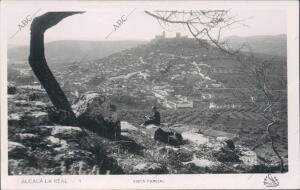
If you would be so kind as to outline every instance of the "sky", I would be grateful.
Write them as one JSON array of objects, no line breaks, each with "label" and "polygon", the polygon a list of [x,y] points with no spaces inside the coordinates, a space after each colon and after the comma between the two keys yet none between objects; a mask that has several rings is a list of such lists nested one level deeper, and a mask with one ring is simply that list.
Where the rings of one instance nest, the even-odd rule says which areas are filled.
[{"label": "sky", "polygon": [[[45,36],[45,42],[60,40],[82,40],[105,41],[128,40],[135,40],[148,41],[165,31],[167,37],[175,36],[176,32],[181,32],[182,35],[189,35],[188,30],[180,25],[173,25],[165,29],[160,26],[156,19],[144,13],[144,10],[158,10],[157,7],[161,10],[191,10],[196,8],[192,5],[183,5],[178,3],[172,7],[163,3],[159,5],[148,4],[144,5],[138,4],[126,4],[122,3],[117,6],[115,4],[103,3],[96,7],[92,5],[87,8],[81,9],[86,11],[85,13],[71,16],[66,18],[55,26],[46,31]],[[225,9],[230,9],[230,14],[234,15],[237,19],[241,19],[243,24],[248,25],[245,27],[238,25],[234,26],[230,29],[222,32],[222,37],[231,36],[276,35],[286,33],[286,12],[278,7],[273,9],[261,7],[257,8],[253,6],[249,8],[232,6],[229,6]],[[24,6],[20,9],[21,4],[8,6],[5,13],[7,16],[7,41],[9,45],[28,45],[30,37],[30,22],[24,25],[19,30],[21,22],[27,17],[43,15],[45,12],[61,10],[61,7],[55,6],[47,6],[36,3],[29,6]],[[117,20],[129,14],[131,13],[121,27],[112,33]],[[73,6],[78,10],[76,5]],[[67,6],[68,10],[71,8]]]}]

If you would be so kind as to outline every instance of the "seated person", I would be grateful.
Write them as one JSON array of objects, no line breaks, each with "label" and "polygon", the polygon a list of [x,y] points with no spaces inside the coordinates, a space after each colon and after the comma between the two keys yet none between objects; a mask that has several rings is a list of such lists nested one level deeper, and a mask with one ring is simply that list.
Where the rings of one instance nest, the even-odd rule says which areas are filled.
[{"label": "seated person", "polygon": [[119,140],[121,135],[121,127],[119,117],[118,119],[117,109],[115,105],[110,105],[110,115],[107,123],[109,128],[108,129],[108,136],[114,140]]},{"label": "seated person", "polygon": [[157,110],[157,107],[153,106],[155,107],[152,107],[152,115],[150,116],[144,116],[148,119],[142,124],[140,125],[142,126],[146,126],[151,124],[156,125],[160,125],[160,114]]}]

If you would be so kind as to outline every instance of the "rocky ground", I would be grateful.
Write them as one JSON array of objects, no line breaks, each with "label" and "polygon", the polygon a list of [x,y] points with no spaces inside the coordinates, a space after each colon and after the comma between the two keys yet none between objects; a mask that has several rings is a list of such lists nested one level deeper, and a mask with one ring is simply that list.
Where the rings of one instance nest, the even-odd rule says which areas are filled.
[{"label": "rocky ground", "polygon": [[[190,174],[213,173],[248,173],[271,172],[280,172],[276,162],[263,162],[258,158],[256,153],[243,146],[234,144],[235,140],[224,136],[214,137],[206,135],[193,126],[183,124],[161,128],[166,131],[175,131],[182,135],[183,141],[178,145],[174,146],[154,139],[154,135],[158,128],[154,126],[142,127],[133,125],[126,121],[121,121],[121,138],[117,140],[113,140],[101,136],[97,133],[82,127],[63,125],[53,122],[49,116],[48,110],[50,105],[43,100],[48,98],[42,90],[34,95],[27,93],[32,90],[25,89],[17,89],[16,91],[12,90],[9,96],[8,141],[9,175],[66,174],[84,174],[88,175],[105,174]],[[93,101],[86,104],[88,112],[97,109],[97,105],[93,105]]]}]

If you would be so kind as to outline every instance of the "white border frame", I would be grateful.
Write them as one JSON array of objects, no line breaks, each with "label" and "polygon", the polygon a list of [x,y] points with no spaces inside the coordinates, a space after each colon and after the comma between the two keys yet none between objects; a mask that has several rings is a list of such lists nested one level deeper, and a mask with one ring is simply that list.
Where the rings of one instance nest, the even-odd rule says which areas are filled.
[{"label": "white border frame", "polygon": [[[262,189],[266,188],[263,183],[264,178],[267,174],[211,174],[145,175],[112,175],[84,176],[80,175],[76,176],[56,176],[52,175],[34,176],[8,176],[7,133],[7,49],[7,41],[6,26],[7,22],[6,13],[7,9],[11,7],[16,7],[23,8],[27,6],[45,7],[50,10],[94,10],[98,7],[104,4],[111,4],[116,6],[131,6],[135,8],[144,9],[148,7],[160,9],[169,9],[173,8],[184,9],[193,9],[198,6],[202,8],[223,8],[242,7],[248,9],[281,9],[286,10],[287,16],[287,43],[288,53],[287,57],[288,79],[288,149],[289,172],[282,174],[271,174],[278,179],[280,184],[277,188],[300,188],[300,168],[299,164],[300,160],[299,151],[299,8],[299,3],[296,1],[254,1],[250,2],[242,1],[191,1],[187,2],[177,1],[168,2],[152,1],[139,2],[139,1],[123,2],[98,2],[68,1],[64,2],[56,1],[48,1],[40,2],[36,1],[28,2],[13,2],[1,1],[1,8],[1,71],[1,156],[1,185],[3,189],[106,189],[139,189],[143,188],[150,189],[220,189],[240,188],[255,189]],[[26,179],[35,179],[40,182],[42,178],[43,183],[21,183]],[[154,179],[164,181],[160,183],[148,183],[147,180]],[[60,179],[61,182],[66,181],[66,183],[54,183],[54,179]],[[145,180],[145,183],[134,183],[134,180]],[[53,183],[44,183],[50,179]]]}]

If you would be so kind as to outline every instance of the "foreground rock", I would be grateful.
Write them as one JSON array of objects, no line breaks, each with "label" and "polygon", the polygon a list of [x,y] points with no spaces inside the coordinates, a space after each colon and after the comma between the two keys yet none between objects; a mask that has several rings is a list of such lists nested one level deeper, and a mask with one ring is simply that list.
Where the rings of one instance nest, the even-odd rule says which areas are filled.
[{"label": "foreground rock", "polygon": [[[9,159],[8,166],[10,175],[35,175],[44,174],[66,175],[129,174],[195,174],[218,173],[263,173],[273,171],[276,167],[261,162],[257,157],[256,153],[245,147],[235,144],[233,139],[224,136],[214,137],[197,133],[197,130],[188,130],[192,128],[188,126],[182,126],[181,135],[175,132],[177,129],[169,130],[165,128],[154,127],[138,128],[127,122],[123,121],[120,124],[122,132],[122,138],[117,141],[103,138],[111,126],[110,111],[106,112],[106,107],[109,107],[110,103],[95,94],[84,98],[76,103],[77,116],[82,118],[81,122],[85,124],[90,124],[92,132],[81,127],[64,125],[54,125],[46,114],[35,114],[44,111],[38,110],[16,114],[10,114],[9,139],[9,149],[8,153]],[[25,106],[27,102],[21,102],[20,105]],[[11,121],[18,121],[14,123]]]},{"label": "foreground rock", "polygon": [[8,97],[9,104],[8,105],[8,125],[11,126],[15,127],[20,126],[20,127],[29,126],[46,125],[50,122],[47,111],[48,104],[45,103],[41,101],[30,101],[27,99],[20,99],[21,94],[15,94],[17,95],[12,95]]},{"label": "foreground rock", "polygon": [[256,153],[248,148],[239,145],[235,145],[233,140],[227,137],[217,137],[217,138],[205,136],[201,134],[198,134],[192,131],[182,133],[184,139],[186,138],[190,143],[191,149],[194,149],[195,154],[202,155],[199,153],[206,149],[206,154],[207,158],[203,157],[196,157],[194,156],[192,161],[186,163],[193,163],[197,166],[207,164],[215,167],[210,167],[210,172],[214,173],[217,172],[223,172],[236,173],[240,172],[243,173],[262,172],[266,172],[274,169],[274,166],[268,165],[259,160]]},{"label": "foreground rock", "polygon": [[105,97],[95,93],[88,92],[88,93],[82,95],[78,100],[72,107],[77,118],[80,126],[83,126],[90,130],[95,132],[102,136],[109,137],[113,137],[120,136],[120,124],[118,118],[114,117],[114,113],[111,110],[112,105],[110,101]]},{"label": "foreground rock", "polygon": [[159,128],[155,131],[154,135],[154,139],[162,142],[167,143],[171,145],[179,145],[183,143],[183,138],[181,134],[174,131],[168,130],[164,130],[160,128]]},{"label": "foreground rock", "polygon": [[82,175],[87,174],[103,174],[107,173],[114,174],[119,174],[123,173],[122,169],[120,168],[115,160],[106,156],[105,150],[91,140],[87,133],[82,128],[71,126],[62,126],[59,125],[55,126],[33,126],[22,133],[18,133],[13,137],[17,142],[9,142],[9,174],[15,175],[28,174],[26,175],[35,174],[33,175],[42,174],[69,174],[74,175],[78,174]]},{"label": "foreground rock", "polygon": [[[256,153],[245,147],[235,144],[231,138],[223,136],[217,137],[212,137],[197,133],[197,130],[182,131],[183,143],[175,146],[170,145],[166,140],[169,136],[164,132],[169,131],[164,128],[159,131],[159,127],[152,127],[141,128],[126,133],[126,138],[135,140],[139,144],[145,147],[142,155],[129,155],[128,158],[118,158],[118,162],[120,166],[126,168],[125,173],[143,173],[148,174],[154,171],[158,174],[162,171],[173,174],[196,174],[219,173],[262,173],[276,170],[275,166],[261,162]],[[164,140],[156,140],[152,138],[157,131],[163,132],[161,137],[165,137]],[[167,170],[160,170],[161,166]],[[157,170],[152,170],[148,168],[157,168]],[[191,127],[185,126],[185,130]]]}]

